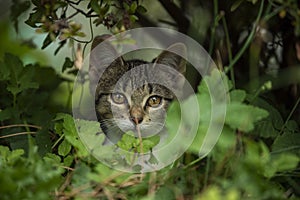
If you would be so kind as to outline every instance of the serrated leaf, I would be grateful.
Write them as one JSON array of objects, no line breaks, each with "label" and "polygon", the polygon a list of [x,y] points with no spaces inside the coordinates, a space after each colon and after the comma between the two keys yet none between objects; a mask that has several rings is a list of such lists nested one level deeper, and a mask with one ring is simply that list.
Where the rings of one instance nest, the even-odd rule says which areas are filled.
[{"label": "serrated leaf", "polygon": [[300,133],[298,132],[296,133],[285,133],[282,135],[277,137],[274,142],[272,146],[272,152],[275,153],[284,153],[282,152],[294,153],[300,156],[300,139],[299,141]]},{"label": "serrated leaf", "polygon": [[12,164],[18,159],[19,159],[20,156],[24,155],[24,153],[25,153],[23,149],[18,149],[11,151],[10,154],[7,155],[6,160],[8,164]]},{"label": "serrated leaf", "polygon": [[286,129],[292,132],[299,132],[299,128],[297,122],[293,120],[289,120],[286,125]]},{"label": "serrated leaf", "polygon": [[297,156],[293,154],[283,153],[282,154],[276,155],[272,157],[270,163],[265,171],[264,175],[268,178],[270,178],[274,176],[278,172],[282,172],[292,170],[296,168],[297,167],[300,160],[300,157]]},{"label": "serrated leaf", "polygon": [[127,133],[123,135],[120,141],[118,141],[117,145],[121,148],[127,151],[131,150],[134,146],[134,144],[136,140],[137,139],[133,136]]},{"label": "serrated leaf", "polygon": [[254,129],[254,123],[268,116],[268,112],[266,110],[256,107],[249,105],[242,104],[237,102],[233,102],[227,106],[227,114],[225,119],[225,123],[234,129],[237,129],[244,132],[248,132]]},{"label": "serrated leaf", "polygon": [[14,95],[16,95],[24,90],[32,88],[38,88],[38,83],[33,81],[33,77],[35,74],[35,68],[31,66],[28,67],[24,67],[22,61],[17,57],[11,54],[5,54],[4,60],[5,64],[5,67],[9,69],[10,71],[10,78],[9,83],[6,89]]},{"label": "serrated leaf", "polygon": [[61,159],[58,155],[50,153],[48,153],[42,158],[44,159],[46,163],[53,165],[53,164],[56,165],[60,165],[61,161]]},{"label": "serrated leaf", "polygon": [[5,67],[10,70],[10,80],[11,84],[16,85],[18,84],[18,79],[22,72],[23,66],[23,64],[21,60],[16,56],[7,53],[6,55],[5,53],[4,59]]},{"label": "serrated leaf", "polygon": [[[266,110],[269,112],[269,117],[266,118],[260,121],[255,128],[251,133],[259,136],[265,138],[274,138],[278,136],[279,132],[282,127],[284,122],[283,121],[282,117],[278,110],[273,107],[272,104],[260,98],[257,98],[251,103],[255,106],[257,106]],[[249,94],[249,98],[248,96],[247,99],[252,98]]]},{"label": "serrated leaf", "polygon": [[[147,138],[145,138],[142,140],[143,148],[143,153],[147,153],[148,152],[152,149],[159,143],[160,139],[161,138],[157,135]],[[137,150],[140,154],[141,152],[140,143],[138,147],[137,146]]]}]

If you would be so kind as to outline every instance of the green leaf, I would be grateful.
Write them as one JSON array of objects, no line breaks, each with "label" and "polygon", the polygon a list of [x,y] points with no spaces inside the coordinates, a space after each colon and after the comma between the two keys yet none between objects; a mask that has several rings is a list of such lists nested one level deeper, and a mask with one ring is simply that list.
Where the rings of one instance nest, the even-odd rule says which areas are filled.
[{"label": "green leaf", "polygon": [[173,101],[175,102],[172,102],[168,109],[167,113],[166,122],[166,126],[168,130],[169,134],[170,133],[168,137],[168,141],[171,141],[176,135],[179,128],[180,123],[181,119],[180,110],[180,106],[178,102],[177,101]]},{"label": "green leaf", "polygon": [[227,126],[224,126],[222,133],[219,138],[217,143],[212,152],[212,156],[215,161],[218,162],[222,161],[227,156],[230,151],[230,150],[234,149],[234,148],[236,144],[236,136],[235,131]]},{"label": "green leaf", "polygon": [[16,110],[12,108],[5,108],[4,110],[0,110],[0,121],[3,121],[11,118],[13,115],[12,113]]},{"label": "green leaf", "polygon": [[106,4],[101,8],[100,13],[102,16],[105,16],[107,12],[108,12],[110,8],[109,4]]},{"label": "green leaf", "polygon": [[281,154],[272,156],[270,164],[268,164],[268,166],[265,171],[264,175],[268,178],[270,178],[274,176],[277,172],[281,172],[293,170],[297,167],[300,160],[300,157],[293,154],[283,153]]},{"label": "green leaf", "polygon": [[159,162],[155,156],[154,156],[152,152],[150,152],[150,157],[148,161],[150,164],[158,164]]},{"label": "green leaf", "polygon": [[69,154],[71,150],[71,147],[70,142],[69,144],[66,140],[62,140],[64,141],[59,145],[58,150],[58,154],[62,156],[65,156]]},{"label": "green leaf", "polygon": [[[8,165],[12,165],[18,160],[20,156],[24,155],[24,153],[25,153],[23,149],[18,149],[11,151],[10,152],[8,148],[3,148],[5,147],[1,146],[2,150],[1,149],[0,153],[5,159],[5,163],[6,161]],[[3,152],[5,152],[4,155],[3,154]]]},{"label": "green leaf", "polygon": [[49,34],[48,32],[48,34],[44,40],[41,48],[44,49],[52,43],[57,36],[57,34],[54,34],[50,32]]},{"label": "green leaf", "polygon": [[73,164],[74,159],[73,155],[69,155],[63,159],[64,166],[69,166],[67,167],[71,166],[72,162]]},{"label": "green leaf", "polygon": [[130,21],[133,23],[139,19],[136,15],[130,15]]},{"label": "green leaf", "polygon": [[10,78],[9,83],[7,87],[7,90],[13,94],[14,96],[18,94],[24,90],[32,88],[38,88],[38,83],[33,81],[33,77],[35,74],[35,70],[33,66],[24,67],[22,61],[17,57],[11,54],[5,54],[4,60],[6,68],[10,69]]},{"label": "green leaf", "polygon": [[65,61],[62,68],[62,72],[66,71],[65,70],[73,67],[74,62],[72,61],[71,60],[68,56],[67,58],[66,56]]},{"label": "green leaf", "polygon": [[243,90],[232,90],[230,93],[230,101],[233,102],[243,102],[245,100],[246,96],[246,92]]},{"label": "green leaf", "polygon": [[47,164],[59,166],[61,162],[61,159],[58,155],[50,153],[47,153],[43,158]]},{"label": "green leaf", "polygon": [[16,56],[15,56],[11,54],[7,53],[4,55],[4,59],[5,67],[10,70],[10,80],[11,84],[16,85],[18,84],[18,79],[22,73],[23,65],[22,61]]},{"label": "green leaf", "polygon": [[[156,135],[153,136],[148,138],[146,138],[142,139],[143,149],[143,153],[144,153],[148,152],[158,144],[160,140],[160,136]],[[137,148],[137,150],[140,154],[141,152],[140,143]]]},{"label": "green leaf", "polygon": [[[91,183],[88,178],[88,174],[91,172],[91,168],[86,164],[83,162],[78,162],[80,163],[76,164],[75,170],[72,176],[72,185],[75,187],[82,187],[84,185],[90,185]],[[89,187],[84,187],[86,188],[85,190],[81,190],[81,193],[86,192],[84,191],[90,190]]]},{"label": "green leaf", "polygon": [[61,49],[67,42],[67,40],[63,40],[59,42],[59,45],[56,50],[55,49],[54,55],[58,55],[57,54]]},{"label": "green leaf", "polygon": [[135,1],[133,1],[130,6],[130,14],[136,13],[135,12],[137,8],[137,2]]},{"label": "green leaf", "polygon": [[[255,106],[257,106],[266,110],[269,112],[269,117],[266,118],[260,121],[255,128],[251,133],[252,134],[257,135],[264,138],[274,138],[278,136],[279,132],[282,127],[284,123],[281,115],[278,110],[274,108],[270,102],[268,102],[261,98],[257,98],[251,103]],[[249,94],[247,98],[247,99],[252,98]]]},{"label": "green leaf", "polygon": [[10,74],[10,70],[9,67],[6,66],[5,62],[1,61],[0,64],[0,81],[5,81],[11,79],[9,78]]},{"label": "green leaf", "polygon": [[147,12],[147,9],[143,6],[139,5],[137,8],[137,12],[141,14],[143,14]]},{"label": "green leaf", "polygon": [[156,190],[155,197],[155,199],[159,200],[160,199],[168,200],[175,199],[176,199],[175,195],[173,190],[166,186],[163,186],[159,188],[157,192]]},{"label": "green leaf", "polygon": [[51,152],[51,148],[52,144],[50,137],[49,131],[47,126],[45,124],[42,129],[37,132],[35,139],[36,139],[36,143],[38,147],[38,151],[41,156],[43,156],[47,153]]},{"label": "green leaf", "polygon": [[100,5],[98,4],[98,0],[91,0],[90,3],[91,8],[98,14],[100,14],[101,10],[100,9]]},{"label": "green leaf", "polygon": [[286,125],[286,129],[291,132],[294,133],[295,132],[299,132],[299,128],[297,122],[294,120],[289,120]]},{"label": "green leaf", "polygon": [[127,133],[123,134],[123,135],[120,141],[118,141],[117,145],[121,148],[127,151],[131,150],[134,146],[135,141],[136,143],[136,138],[133,136],[129,134],[131,133]]},{"label": "green leaf", "polygon": [[272,146],[272,152],[275,153],[294,153],[300,156],[300,139],[299,141],[300,134],[299,132],[295,133],[291,133],[287,132],[289,133],[285,133],[282,135],[277,137],[274,142]]},{"label": "green leaf", "polygon": [[43,10],[39,9],[36,10],[36,11],[30,14],[28,19],[24,22],[28,25],[34,28],[35,28],[39,27],[35,24],[40,23],[41,19],[42,18],[44,14]]},{"label": "green leaf", "polygon": [[[127,151],[134,150],[140,153],[141,153],[141,145],[139,139],[133,136],[132,133],[128,132],[130,133],[125,133],[122,137],[120,141],[118,141],[117,146]],[[143,153],[144,153],[148,152],[158,144],[160,140],[160,136],[156,135],[153,136],[148,138],[144,138],[142,139]]]},{"label": "green leaf", "polygon": [[58,113],[55,119],[54,119],[55,121],[62,120],[63,120],[63,133],[65,136],[65,140],[67,140],[71,145],[77,149],[78,156],[81,157],[85,157],[89,154],[87,150],[79,138],[79,136],[76,129],[73,117],[71,115],[62,113]]},{"label": "green leaf", "polygon": [[[228,92],[233,87],[231,81],[229,81],[227,76],[222,72],[216,69],[214,69],[209,76],[204,76],[201,82],[198,87],[198,93],[200,94],[207,93],[209,96],[211,92],[214,92],[216,100],[219,100],[220,97],[222,102],[223,102],[227,91]],[[212,90],[214,91],[209,91]]]},{"label": "green leaf", "polygon": [[227,106],[227,114],[226,116],[225,123],[234,129],[237,129],[244,132],[249,132],[254,129],[254,123],[268,116],[268,112],[266,110],[256,107],[249,105],[245,105],[237,102],[233,102]]}]

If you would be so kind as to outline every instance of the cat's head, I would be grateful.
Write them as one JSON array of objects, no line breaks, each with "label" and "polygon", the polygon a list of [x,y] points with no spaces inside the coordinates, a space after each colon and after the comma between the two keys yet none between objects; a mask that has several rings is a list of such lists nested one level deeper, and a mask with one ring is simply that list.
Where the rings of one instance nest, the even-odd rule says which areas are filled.
[{"label": "cat's head", "polygon": [[[110,64],[106,64],[90,65],[90,78],[91,82],[97,82],[95,93],[95,108],[97,117],[103,131],[110,140],[115,143],[119,140],[124,132],[131,131],[136,133],[138,127],[143,137],[146,137],[158,133],[163,129],[166,115],[166,111],[171,101],[176,98],[176,93],[182,89],[185,80],[183,74],[185,71],[186,62],[179,54],[183,55],[186,50],[184,44],[178,43],[171,46],[166,50],[159,54],[152,62],[148,62],[140,60],[124,60],[122,56],[117,56],[117,53],[111,44],[106,44],[104,51],[100,52],[103,55],[92,55],[93,63],[97,62],[97,58],[109,60],[108,56],[115,58]],[[99,60],[99,63],[108,62]]]}]

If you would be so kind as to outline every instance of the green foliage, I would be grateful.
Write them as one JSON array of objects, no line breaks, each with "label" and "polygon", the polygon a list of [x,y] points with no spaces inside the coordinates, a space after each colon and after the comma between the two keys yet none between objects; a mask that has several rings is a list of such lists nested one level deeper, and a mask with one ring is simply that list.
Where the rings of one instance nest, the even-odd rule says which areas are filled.
[{"label": "green foliage", "polygon": [[58,186],[61,183],[62,177],[61,178],[62,169],[58,168],[54,168],[50,162],[45,162],[39,157],[37,153],[36,148],[33,148],[28,157],[24,157],[24,151],[21,149],[10,151],[8,147],[0,146],[0,165],[1,169],[0,174],[0,181],[2,186],[0,189],[1,195],[1,199],[5,200],[14,199],[30,199],[34,198],[43,199],[49,199],[53,195],[54,191]]},{"label": "green foliage", "polygon": [[[94,18],[93,23],[97,26],[102,25],[109,29],[115,28],[116,31],[130,28],[134,22],[138,21],[137,13],[142,13],[146,12],[146,8],[139,4],[139,1],[130,1],[122,2],[116,0],[112,1],[104,0],[91,0],[86,6],[84,1],[79,1],[76,3],[65,1],[39,1],[31,0],[31,3],[34,5],[28,19],[24,22],[31,27],[36,28],[36,32],[41,33],[47,33],[47,35],[43,42],[42,49],[47,47],[56,40],[60,40],[60,46],[55,50],[55,54],[66,44],[66,40],[74,41],[78,41],[77,37],[82,38],[86,36],[86,32],[83,32],[81,24],[77,23],[73,18],[78,15],[82,15],[87,18]],[[17,29],[18,20],[17,19],[20,14],[28,9],[30,4],[28,1],[21,3],[18,1],[11,7],[12,13],[16,13],[12,16]],[[67,16],[71,10],[74,14]],[[81,8],[83,4],[86,8]],[[15,9],[16,6],[19,9]]]},{"label": "green foliage", "polygon": [[[217,52],[222,55],[217,55],[218,67],[222,63],[229,65],[224,67],[226,75],[222,73],[223,83],[228,86],[225,92],[227,96],[225,122],[220,136],[212,151],[204,158],[199,156],[199,151],[205,139],[212,115],[212,101],[221,102],[218,98],[212,100],[210,90],[223,95],[216,71],[212,71],[211,75],[203,77],[197,88],[196,100],[199,105],[199,111],[192,104],[193,98],[188,98],[180,104],[173,101],[168,111],[166,126],[170,134],[167,143],[174,138],[182,121],[182,134],[189,131],[185,128],[193,125],[196,117],[195,113],[200,113],[200,119],[193,143],[179,159],[162,170],[145,174],[133,174],[117,171],[101,163],[88,153],[93,150],[107,156],[108,160],[129,163],[132,159],[131,154],[121,157],[109,148],[101,146],[104,141],[104,135],[99,133],[99,122],[83,120],[74,121],[70,113],[72,82],[79,69],[75,64],[78,57],[66,57],[60,73],[51,68],[35,63],[25,65],[22,61],[22,56],[32,52],[28,47],[9,37],[11,33],[4,29],[0,33],[1,39],[0,54],[0,199],[197,199],[225,200],[254,199],[299,199],[300,191],[299,164],[300,160],[299,95],[296,84],[300,82],[296,72],[292,77],[285,77],[283,86],[288,91],[293,90],[296,94],[293,101],[292,95],[276,90],[279,84],[274,83],[276,76],[270,78],[270,73],[256,81],[255,76],[265,75],[274,62],[270,62],[271,58],[279,65],[287,68],[299,61],[299,42],[295,39],[300,35],[299,10],[297,1],[293,0],[284,1],[280,0],[260,1],[254,0],[237,0],[233,2],[215,1],[200,2],[193,1],[191,6],[180,0],[180,6],[171,1],[163,7],[171,18],[156,20],[169,26],[176,26],[182,32],[196,31],[200,25],[192,21],[189,30],[185,29],[185,16],[191,13],[184,13],[192,8],[198,19],[200,10],[206,12],[202,24],[212,24],[211,32],[199,28],[199,33],[189,33],[195,37],[201,35],[200,39],[207,38],[205,43],[209,44],[209,53]],[[10,14],[11,22],[17,31],[21,16],[30,9],[30,13],[25,22],[39,33],[45,33],[45,38],[40,46],[44,49],[54,42],[59,41],[55,54],[66,44],[74,45],[75,42],[88,44],[90,41],[79,41],[78,38],[84,38],[87,34],[75,17],[80,15],[89,20],[91,25],[102,26],[115,33],[134,27],[137,21],[141,25],[153,25],[144,13],[152,8],[143,1],[112,1],[108,0],[72,1],[45,1],[33,0],[29,1],[13,0]],[[131,152],[149,152],[159,144],[160,138],[156,136],[141,140],[126,133],[113,150],[118,148]],[[277,55],[276,45],[282,45],[284,50],[281,56]],[[157,159],[150,153],[149,163],[156,163]],[[160,4],[152,15],[153,19],[162,8]],[[92,144],[93,149],[86,149],[84,142]],[[68,86],[67,90],[61,91],[61,85]],[[62,99],[69,99],[63,104],[57,104]],[[215,115],[220,117],[223,113],[216,111]],[[181,6],[182,12],[173,11]],[[245,41],[239,33],[246,34]],[[240,18],[240,12],[248,19]],[[277,71],[277,76],[281,78],[281,71]],[[82,53],[80,47],[75,54]],[[293,82],[293,87],[285,87]],[[136,172],[141,168],[137,164]],[[281,28],[288,28],[287,32]]]},{"label": "green foliage", "polygon": [[117,144],[119,147],[127,151],[131,151],[141,153],[141,152],[146,153],[148,152],[159,143],[160,139],[160,137],[156,135],[148,138],[142,139],[142,141],[132,135],[134,133],[127,133],[123,135],[121,139]]}]

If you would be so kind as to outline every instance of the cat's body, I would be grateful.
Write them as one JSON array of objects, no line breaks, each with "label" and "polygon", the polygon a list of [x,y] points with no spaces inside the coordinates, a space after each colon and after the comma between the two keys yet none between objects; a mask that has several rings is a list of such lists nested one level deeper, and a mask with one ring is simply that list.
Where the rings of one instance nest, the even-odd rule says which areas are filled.
[{"label": "cat's body", "polygon": [[[118,57],[105,69],[93,69],[103,72],[101,77],[98,77],[95,96],[95,106],[97,118],[100,123],[101,129],[112,143],[118,142],[124,133],[130,131],[136,133],[138,127],[143,137],[147,137],[161,132],[164,128],[166,111],[171,101],[176,98],[175,92],[182,89],[184,78],[181,74],[185,72],[185,60],[180,56],[170,51],[182,53],[186,50],[183,44],[175,44],[168,49],[169,51],[164,51],[152,62],[148,62],[141,60],[129,60],[125,61],[122,57]],[[111,55],[117,54],[112,47],[105,49],[109,51],[104,54]],[[98,67],[102,68],[99,64]]]}]

